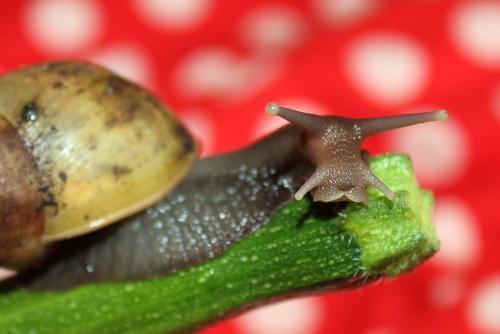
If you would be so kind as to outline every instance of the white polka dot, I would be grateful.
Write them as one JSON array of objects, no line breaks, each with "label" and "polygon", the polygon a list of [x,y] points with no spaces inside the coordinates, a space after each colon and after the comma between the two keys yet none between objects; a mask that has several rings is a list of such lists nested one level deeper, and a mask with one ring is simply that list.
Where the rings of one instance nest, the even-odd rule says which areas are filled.
[{"label": "white polka dot", "polygon": [[[431,187],[434,189],[451,185],[457,182],[461,179],[469,165],[470,159],[470,145],[468,135],[463,128],[454,117],[452,112],[450,112],[450,118],[446,123],[434,122],[395,130],[387,133],[388,146],[391,151],[407,153],[411,157],[418,180],[422,183],[424,187]],[[420,108],[410,112],[418,112],[436,110],[440,108]]]},{"label": "white polka dot", "polygon": [[146,21],[152,25],[157,27],[174,31],[183,31],[192,29],[197,27],[204,22],[210,14],[214,5],[212,0],[135,0],[134,3],[139,15]]},{"label": "white polka dot", "polygon": [[184,58],[178,69],[177,76],[178,87],[186,95],[192,97],[220,97],[243,89],[250,75],[249,70],[237,55],[229,49],[213,47],[198,50]]},{"label": "white polka dot", "polygon": [[346,47],[345,61],[347,76],[357,90],[373,103],[382,107],[393,107],[416,100],[424,91],[429,83],[430,73],[430,65],[429,58],[423,46],[406,36],[387,33],[374,33],[359,38]]},{"label": "white polka dot", "polygon": [[323,316],[321,305],[318,297],[296,299],[260,308],[256,310],[239,317],[236,321],[236,325],[238,326],[239,332],[247,334],[280,334],[284,333],[291,334],[304,334],[314,332],[318,327]]},{"label": "white polka dot", "polygon": [[[271,102],[275,102],[282,106],[311,114],[324,115],[333,114],[333,112],[319,103],[304,97],[289,97],[281,99],[277,101],[268,101]],[[262,112],[256,118],[252,133],[251,138],[256,139],[260,138],[265,135],[268,134],[289,123],[280,117],[267,115],[264,110],[265,106],[262,106]]]},{"label": "white polka dot", "polygon": [[124,43],[120,44],[109,45],[88,58],[93,62],[105,67],[127,79],[147,88],[152,88],[152,72],[153,72],[150,58],[146,51],[139,46],[132,44]]},{"label": "white polka dot", "polygon": [[456,275],[444,275],[431,283],[429,291],[429,298],[431,303],[435,306],[439,308],[443,308],[452,307],[462,300],[465,290],[465,284],[464,280],[460,277]]},{"label": "white polka dot", "polygon": [[202,157],[212,155],[214,152],[214,146],[216,139],[216,132],[214,122],[210,114],[201,110],[190,110],[179,113],[179,116],[183,123],[200,144],[201,154]]},{"label": "white polka dot", "polygon": [[461,3],[451,14],[449,24],[450,37],[452,41],[459,51],[471,61],[477,65],[496,68],[500,67],[500,2],[496,1],[470,1]]},{"label": "white polka dot", "polygon": [[479,233],[477,220],[467,203],[457,198],[451,197],[445,198],[437,198],[432,216],[438,238],[441,242],[441,247],[437,254],[431,259],[433,263],[452,269],[467,269],[475,265],[479,256],[481,242]]},{"label": "white polka dot", "polygon": [[308,28],[304,19],[300,13],[286,7],[270,6],[260,8],[248,14],[243,20],[240,28],[243,41],[247,43],[255,51],[265,55],[280,55],[303,44],[307,38]]},{"label": "white polka dot", "polygon": [[252,94],[257,90],[261,89],[277,75],[281,69],[280,67],[272,67],[270,62],[261,62],[257,59],[249,59],[241,57],[231,50],[227,48],[217,47],[209,47],[204,49],[199,49],[184,58],[177,68],[174,78],[175,82],[174,86],[178,88],[180,93],[190,98],[211,98],[228,101],[236,101]]},{"label": "white polka dot", "polygon": [[28,36],[39,49],[50,54],[68,54],[78,52],[92,45],[99,36],[103,28],[103,18],[100,7],[96,1],[88,0],[41,0],[37,1],[30,1],[25,13],[24,23]]},{"label": "white polka dot", "polygon": [[357,21],[375,12],[379,5],[379,0],[355,0],[357,1],[349,0],[315,0],[313,4],[316,14],[322,22],[332,26],[343,25]]},{"label": "white polka dot", "polygon": [[16,271],[11,269],[5,268],[0,267],[0,281],[1,281],[16,275],[17,273]]},{"label": "white polka dot", "polygon": [[500,274],[490,277],[479,284],[477,288],[473,291],[473,295],[470,302],[468,310],[468,318],[473,328],[482,333],[500,333]]}]

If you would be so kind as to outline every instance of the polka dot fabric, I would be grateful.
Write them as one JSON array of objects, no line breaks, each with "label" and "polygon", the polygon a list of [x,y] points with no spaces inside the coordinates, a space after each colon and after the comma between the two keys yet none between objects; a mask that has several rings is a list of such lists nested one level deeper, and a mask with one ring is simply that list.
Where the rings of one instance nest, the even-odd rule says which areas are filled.
[{"label": "polka dot fabric", "polygon": [[211,155],[244,146],[282,123],[264,114],[264,106],[271,101],[308,112],[363,117],[396,114],[427,110],[448,109],[451,120],[445,124],[428,124],[376,136],[365,143],[372,153],[399,151],[411,153],[421,185],[435,191],[436,203],[433,218],[443,247],[439,254],[411,274],[353,291],[293,300],[263,308],[204,330],[203,334],[224,333],[238,334],[279,333],[351,333],[374,334],[414,333],[500,333],[500,211],[497,207],[500,163],[498,148],[500,141],[500,2],[495,0],[427,1],[403,0],[293,0],[222,1],[218,0],[103,0],[2,1],[0,11],[1,72],[33,63],[59,59],[79,59],[99,63],[146,87],[175,110],[202,143],[202,155]]}]

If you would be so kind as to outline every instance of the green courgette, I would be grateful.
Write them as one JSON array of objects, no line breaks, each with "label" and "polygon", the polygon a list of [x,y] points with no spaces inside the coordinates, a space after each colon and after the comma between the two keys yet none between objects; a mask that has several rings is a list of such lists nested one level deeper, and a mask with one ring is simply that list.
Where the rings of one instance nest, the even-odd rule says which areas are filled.
[{"label": "green courgette", "polygon": [[413,269],[438,250],[439,244],[429,217],[433,201],[431,193],[419,189],[408,157],[401,155],[387,155],[372,158],[371,170],[396,193],[396,200],[390,201],[375,189],[369,189],[369,206],[357,203],[349,204],[337,214],[324,207],[319,215],[316,206],[307,198],[300,201],[294,201],[277,212],[269,224],[233,247],[226,254],[203,264],[167,277],[146,281],[85,286],[65,292],[40,293],[18,290],[0,293],[0,333],[158,333],[190,331],[257,305],[287,296],[322,291],[333,291],[362,285],[384,276],[395,276]]}]

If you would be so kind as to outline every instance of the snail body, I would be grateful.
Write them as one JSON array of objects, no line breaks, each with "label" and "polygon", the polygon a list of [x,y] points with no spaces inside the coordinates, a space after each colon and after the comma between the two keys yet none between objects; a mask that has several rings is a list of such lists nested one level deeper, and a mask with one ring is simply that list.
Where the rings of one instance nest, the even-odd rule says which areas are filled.
[{"label": "snail body", "polygon": [[[348,201],[367,202],[366,189],[368,185],[376,187],[392,200],[394,194],[371,173],[361,151],[361,143],[367,136],[390,129],[447,118],[445,111],[361,120],[355,120],[332,116],[322,117],[302,113],[272,104],[267,107],[268,113],[281,116],[293,123],[248,147],[235,152],[196,161],[188,174],[189,165],[195,160],[196,146],[182,126],[147,93],[102,69],[92,65],[72,63],[56,63],[36,66],[8,74],[0,79],[0,101],[0,106],[11,112],[5,118],[21,139],[19,146],[31,153],[35,175],[26,182],[36,186],[29,191],[42,198],[28,201],[29,213],[36,216],[43,212],[45,223],[41,240],[34,248],[41,248],[53,240],[86,234],[57,244],[64,251],[47,258],[20,274],[18,280],[22,284],[45,289],[60,289],[91,282],[149,278],[171,273],[207,260],[224,252],[235,243],[267,222],[275,211],[294,198],[299,199],[310,191],[315,201]],[[91,155],[78,154],[78,161],[86,161],[53,169],[51,164],[63,152],[74,154],[90,146],[113,148]],[[93,146],[89,131],[79,130],[88,122],[87,117],[97,118],[90,128],[96,133],[105,133]],[[59,227],[48,227],[47,216],[56,217],[55,226],[75,223],[77,232],[57,231]],[[54,130],[45,119],[56,119],[73,126],[71,131]],[[44,143],[56,135],[62,141],[50,156],[41,153],[52,146]],[[91,208],[105,213],[89,213],[70,201],[87,199]],[[69,185],[77,173],[89,173],[93,176],[80,184]],[[121,129],[133,121],[139,120],[141,130]],[[143,176],[132,186],[128,180],[138,169]],[[7,249],[0,258],[5,263],[15,263]],[[52,115],[51,103],[55,102],[65,111]],[[85,223],[89,217],[100,217],[95,224],[80,225],[82,218]],[[116,132],[120,140],[108,142],[108,132]],[[151,132],[160,132],[160,136],[147,141],[142,140]],[[137,193],[128,194],[150,181],[154,184]],[[31,111],[34,104],[40,112],[33,124]],[[125,203],[126,209],[107,204],[110,200]],[[72,143],[66,137],[84,139],[83,144]],[[135,160],[131,158],[144,152],[148,154],[146,158]],[[124,152],[123,161],[112,156],[116,152]],[[10,163],[0,162],[0,168],[10,170]],[[36,135],[28,136],[33,127],[40,127]],[[103,217],[109,218],[105,223],[118,222],[104,228]],[[159,167],[140,168],[150,162]],[[27,85],[22,94],[17,93],[23,83]],[[0,153],[10,150],[8,145],[0,148]],[[8,234],[1,229],[0,242]],[[46,190],[41,188],[44,181],[51,186]],[[73,216],[64,212],[75,207]],[[0,188],[1,196],[10,188]],[[111,188],[111,194],[104,192],[103,188]],[[166,156],[157,157],[159,151]],[[112,114],[108,110],[120,110]]]}]

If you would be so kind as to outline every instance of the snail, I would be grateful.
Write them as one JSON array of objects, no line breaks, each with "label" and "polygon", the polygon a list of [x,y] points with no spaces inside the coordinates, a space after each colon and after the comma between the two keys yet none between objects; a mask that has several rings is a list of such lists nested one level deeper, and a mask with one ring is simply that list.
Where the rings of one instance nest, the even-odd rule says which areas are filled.
[{"label": "snail", "polygon": [[0,78],[0,208],[2,215],[0,225],[0,264],[21,268],[14,280],[15,284],[41,289],[58,290],[88,283],[151,278],[172,273],[222,254],[234,244],[266,223],[275,211],[294,198],[299,200],[310,191],[314,201],[325,202],[353,201],[367,203],[367,186],[374,186],[390,199],[394,198],[392,191],[370,172],[366,153],[361,150],[362,141],[367,137],[380,132],[426,122],[447,120],[447,112],[443,111],[365,119],[349,119],[341,117],[306,114],[271,103],[266,108],[268,114],[282,117],[291,123],[247,147],[237,151],[202,159],[196,159],[197,145],[179,121],[153,97],[140,88],[98,66],[84,63],[62,62],[36,65],[9,73]]}]

